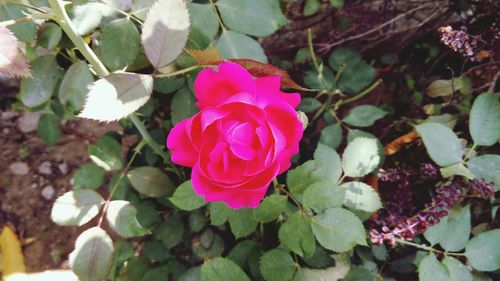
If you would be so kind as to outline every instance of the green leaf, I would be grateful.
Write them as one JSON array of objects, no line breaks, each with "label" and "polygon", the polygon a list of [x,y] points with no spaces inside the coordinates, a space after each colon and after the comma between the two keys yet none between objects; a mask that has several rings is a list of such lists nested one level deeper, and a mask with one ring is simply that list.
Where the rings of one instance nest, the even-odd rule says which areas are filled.
[{"label": "green leaf", "polygon": [[81,109],[84,106],[86,97],[89,91],[89,87],[94,80],[93,76],[88,67],[86,63],[82,61],[79,61],[70,66],[70,67],[67,71],[61,83],[59,90],[59,99],[63,105],[70,105],[77,111]]},{"label": "green leaf", "polygon": [[167,260],[171,256],[167,248],[159,241],[150,240],[145,243],[143,249],[142,254],[148,258],[153,261],[157,261],[162,262]]},{"label": "green leaf", "polygon": [[297,254],[303,257],[309,257],[313,255],[315,251],[315,241],[314,236],[312,232],[311,226],[304,214],[300,212],[297,212],[288,217],[288,218],[281,226],[279,230],[278,235],[280,242],[292,251]]},{"label": "green leaf", "polygon": [[357,52],[351,49],[347,48],[336,48],[330,55],[328,60],[329,64],[334,70],[338,70],[342,64],[346,67],[351,67],[362,61],[361,55]]},{"label": "green leaf", "polygon": [[432,246],[437,244],[444,239],[446,239],[445,235],[448,223],[448,218],[447,216],[440,219],[439,223],[436,224],[428,228],[424,233],[424,237],[430,242]]},{"label": "green leaf", "polygon": [[338,82],[338,87],[342,92],[351,93],[357,93],[371,84],[377,73],[376,69],[369,65],[361,59],[361,55],[352,49],[344,48],[338,48],[332,52],[329,58],[329,63],[332,68],[336,70],[340,70],[340,65],[344,65],[343,71]]},{"label": "green leaf", "polygon": [[77,190],[78,189],[96,189],[100,187],[104,183],[105,171],[100,167],[92,163],[88,163],[81,166],[74,174],[72,180],[73,189]]},{"label": "green leaf", "polygon": [[265,223],[270,222],[278,218],[285,210],[287,201],[287,197],[282,195],[274,194],[264,198],[262,202],[259,207],[253,210],[253,218],[258,221]]},{"label": "green leaf", "polygon": [[500,190],[500,173],[497,171],[500,171],[500,155],[490,154],[486,154],[470,159],[467,163],[469,168],[476,178],[481,178],[488,182],[493,182],[495,185],[497,190]]},{"label": "green leaf", "polygon": [[466,245],[469,239],[470,234],[471,230],[471,222],[470,205],[463,207],[457,207],[451,211],[447,217],[447,224],[446,229],[439,243],[443,249],[450,252],[459,251],[463,249]]},{"label": "green leaf", "polygon": [[259,249],[259,245],[253,240],[244,240],[235,245],[231,250],[227,256],[227,258],[232,260],[233,261],[239,266],[243,268],[244,267],[245,267],[249,259],[250,255],[253,251],[258,251]]},{"label": "green leaf", "polygon": [[330,4],[334,7],[336,8],[340,8],[343,7],[344,3],[344,0],[330,0]]},{"label": "green leaf", "polygon": [[442,261],[442,263],[446,266],[449,276],[449,280],[452,281],[473,281],[473,278],[471,273],[467,268],[466,266],[456,259],[452,257],[448,256],[445,256]]},{"label": "green leaf", "polygon": [[189,269],[180,276],[179,281],[201,281],[201,277],[200,266]]},{"label": "green leaf", "polygon": [[458,91],[465,87],[466,85],[463,81],[463,77],[457,77],[459,78],[455,78],[447,80],[441,80],[441,79],[433,81],[427,88],[426,93],[428,96],[433,98],[440,97],[450,96],[452,95],[454,91]]},{"label": "green leaf", "polygon": [[103,135],[97,142],[95,145],[88,145],[88,152],[89,156],[93,162],[107,171],[117,170],[122,167],[121,154],[121,144],[112,137],[108,135]]},{"label": "green leaf", "polygon": [[361,177],[366,175],[372,172],[378,166],[380,162],[380,158],[377,143],[378,142],[374,139],[363,137],[356,137],[353,141],[349,142],[344,152],[342,160],[342,166],[344,171],[347,176],[354,177]]},{"label": "green leaf", "polygon": [[51,49],[57,46],[61,40],[62,36],[62,30],[57,24],[49,22],[42,25],[39,29],[39,35],[37,39],[39,45],[44,48],[49,49]]},{"label": "green leaf", "polygon": [[157,168],[145,166],[146,167],[140,167],[132,170],[127,173],[127,176],[131,183],[134,188],[139,192],[150,197],[157,197],[170,196],[174,192],[175,186],[167,175]]},{"label": "green leaf", "polygon": [[190,180],[180,185],[175,191],[173,195],[170,200],[174,205],[183,210],[187,211],[191,211],[199,208],[205,205],[206,203],[203,198],[198,196],[194,193],[192,184]]},{"label": "green leaf", "polygon": [[100,207],[104,203],[104,199],[96,192],[91,190],[77,190],[68,192],[57,198],[52,207],[51,214],[51,218],[56,224],[64,226],[81,226],[85,224],[95,217],[99,212]]},{"label": "green leaf", "polygon": [[250,278],[245,274],[241,268],[232,261],[226,258],[218,257],[211,260],[207,260],[201,267],[201,281],[216,281],[227,280],[250,281]]},{"label": "green leaf", "polygon": [[72,21],[78,34],[83,35],[87,35],[100,25],[103,15],[101,9],[107,7],[99,3],[92,2],[74,6],[72,11],[73,13]]},{"label": "green leaf", "polygon": [[164,246],[169,249],[173,247],[182,241],[183,236],[184,232],[184,224],[178,214],[173,214],[162,223],[158,228],[154,230],[154,235],[156,239],[161,240]]},{"label": "green leaf", "polygon": [[[336,281],[340,280],[345,277],[348,273],[351,266],[350,257],[346,254],[340,254],[338,255],[334,255],[335,261],[335,266],[330,267],[323,269],[318,269],[300,268],[295,275],[293,281]],[[327,267],[332,265],[326,265]],[[333,258],[332,261],[333,264]]]},{"label": "green leaf", "polygon": [[232,211],[225,203],[219,202],[215,202],[217,203],[210,203],[209,209],[210,211],[210,216],[211,224],[216,226],[224,224],[228,219],[230,214]]},{"label": "green leaf", "polygon": [[436,258],[433,253],[431,253],[424,258],[423,258],[418,267],[419,281],[434,281],[438,280],[443,281],[450,281],[448,273],[446,266],[440,263]]},{"label": "green leaf", "polygon": [[336,151],[330,147],[319,143],[314,153],[314,164],[315,168],[312,172],[313,177],[318,181],[322,181],[334,184],[338,182],[342,174],[341,163],[340,157]]},{"label": "green leaf", "polygon": [[321,132],[319,142],[332,148],[336,150],[339,146],[342,141],[342,128],[340,124],[336,123],[325,127]]},{"label": "green leaf", "polygon": [[181,54],[183,49],[187,42],[190,27],[189,14],[185,1],[181,0],[159,0],[150,8],[143,25],[142,34],[142,43],[147,57],[155,69],[160,69],[170,64]]},{"label": "green leaf", "polygon": [[[100,38],[100,52],[103,63],[112,71],[122,70],[134,63],[140,50],[140,35],[134,23],[128,18],[115,20],[104,26]],[[122,52],[118,51],[126,45],[126,50]]]},{"label": "green leaf", "polygon": [[371,126],[378,120],[384,117],[387,113],[387,112],[376,107],[372,105],[361,105],[351,109],[347,116],[343,120],[346,124],[359,127],[367,127]]},{"label": "green leaf", "polygon": [[283,15],[277,2],[265,0],[218,0],[216,4],[225,25],[230,29],[246,34],[256,36],[266,36],[272,34],[279,28],[287,23],[287,19]]},{"label": "green leaf", "polygon": [[342,280],[343,281],[377,281],[376,277],[375,273],[374,273],[362,266],[355,266],[351,267],[348,273]]},{"label": "green leaf", "polygon": [[146,18],[147,13],[151,7],[155,2],[155,0],[133,0],[131,9],[132,13],[140,19],[143,20]]},{"label": "green leaf", "polygon": [[85,105],[79,116],[80,117],[109,122],[121,119],[131,114],[137,110],[148,101],[153,90],[153,79],[150,75],[122,72],[113,73],[106,77],[100,79],[93,84],[87,97]]},{"label": "green leaf", "polygon": [[331,208],[320,214],[316,215],[313,219],[311,226],[314,234],[319,243],[324,247],[330,250],[338,252],[345,252],[351,250],[356,244],[366,245],[365,230],[360,220],[352,213],[344,209],[338,208]]},{"label": "green leaf", "polygon": [[380,158],[380,162],[377,168],[380,168],[384,163],[385,158],[384,147],[381,143],[379,139],[378,139],[373,135],[369,133],[360,130],[354,129],[350,129],[348,133],[347,140],[348,144],[358,137],[364,137],[369,138],[375,140],[376,143],[378,148],[378,154]]},{"label": "green leaf", "polygon": [[191,32],[188,40],[187,47],[201,50],[207,48],[213,40],[219,29],[219,22],[217,17],[211,4],[190,3],[188,6],[190,14],[191,26]]},{"label": "green leaf", "polygon": [[320,0],[306,0],[303,11],[303,15],[306,16],[311,16],[317,13],[319,10],[321,6],[321,4]]},{"label": "green leaf", "polygon": [[314,69],[312,70],[306,71],[304,75],[304,83],[309,87],[313,89],[323,89],[328,90],[332,89],[334,76],[332,71],[331,71],[329,67],[324,66],[323,68],[322,75],[319,75],[318,71]]},{"label": "green leaf", "polygon": [[231,31],[223,31],[218,40],[215,47],[219,48],[221,56],[226,59],[233,59],[237,58],[244,59],[251,59],[266,63],[267,63],[267,58],[261,45],[257,41],[250,37],[246,35],[237,32]]},{"label": "green leaf", "polygon": [[295,168],[296,169],[288,170],[286,183],[288,187],[292,193],[301,193],[310,185],[317,181],[312,177],[312,173],[316,166],[314,160],[310,160]]},{"label": "green leaf", "polygon": [[181,121],[190,117],[194,115],[198,112],[198,108],[195,106],[196,100],[192,92],[186,86],[177,91],[174,95],[171,102],[171,112],[172,122],[174,125]]},{"label": "green leaf", "polygon": [[205,258],[220,256],[224,250],[224,241],[220,235],[216,234],[209,227],[200,235],[200,242],[192,242],[192,248],[193,252],[198,258],[203,259],[207,259]]},{"label": "green leaf", "polygon": [[147,229],[151,227],[161,221],[160,212],[157,208],[156,204],[151,200],[144,200],[137,204],[137,212],[136,216],[137,220],[142,227]]},{"label": "green leaf", "polygon": [[500,269],[500,229],[495,229],[497,230],[493,230],[481,233],[472,239],[467,243],[466,248],[465,254],[471,266],[477,270],[482,271],[492,271]]},{"label": "green leaf", "polygon": [[357,93],[369,86],[373,81],[377,73],[376,69],[369,65],[363,61],[359,61],[358,63],[351,66],[346,67],[342,73],[338,82],[338,86],[339,90],[345,93]]},{"label": "green leaf", "polygon": [[48,55],[36,58],[35,60],[31,62],[32,76],[31,78],[23,78],[21,81],[19,97],[25,106],[30,107],[36,107],[48,102],[54,93],[63,74],[62,70],[58,65],[54,57]]},{"label": "green leaf", "polygon": [[80,234],[75,243],[75,248],[69,256],[69,262],[74,273],[78,276],[80,281],[101,281],[107,277],[111,269],[113,262],[113,243],[111,239],[104,230],[98,227],[93,227]]},{"label": "green leaf", "polygon": [[[31,42],[35,39],[36,35],[36,24],[31,21],[21,21],[8,26],[8,30],[9,28],[19,40],[27,42]],[[24,10],[19,6],[13,3],[7,3],[7,1],[2,1],[0,4],[0,21],[13,20],[21,18],[25,18],[28,11]]]},{"label": "green leaf", "polygon": [[170,272],[170,268],[169,267],[164,265],[150,270],[145,274],[141,280],[142,281],[165,281],[168,276]]},{"label": "green leaf", "polygon": [[136,217],[137,209],[127,201],[121,200],[114,200],[109,203],[108,208],[106,214],[106,218],[108,223],[115,232],[124,238],[137,237],[143,236],[148,233],[138,222]]},{"label": "green leaf", "polygon": [[312,112],[316,110],[322,105],[318,100],[314,98],[306,97],[307,98],[303,98],[297,108],[300,111],[307,113]]},{"label": "green leaf", "polygon": [[353,181],[341,185],[341,188],[345,188],[346,191],[344,203],[347,208],[368,212],[373,212],[377,210],[382,207],[382,203],[378,194],[372,187],[364,183],[360,182]]},{"label": "green leaf", "polygon": [[469,124],[469,129],[473,140],[476,145],[490,146],[496,143],[500,138],[500,100],[499,102],[500,93],[483,93],[476,98],[471,109]]},{"label": "green leaf", "polygon": [[45,113],[40,117],[39,122],[37,126],[37,132],[41,139],[47,144],[52,146],[56,144],[59,139],[61,135],[60,123],[60,119],[57,115],[50,113]]},{"label": "green leaf", "polygon": [[304,193],[303,200],[304,206],[313,208],[317,212],[321,212],[327,209],[335,207],[340,207],[344,201],[346,194],[346,189],[340,187],[336,185],[331,183],[321,182],[317,182],[307,187]]},{"label": "green leaf", "polygon": [[231,212],[228,219],[231,231],[236,239],[247,236],[254,231],[257,226],[258,222],[253,219],[253,209],[249,208],[241,208],[243,209],[234,210]]},{"label": "green leaf", "polygon": [[435,163],[442,167],[448,166],[460,162],[462,158],[462,146],[457,136],[451,129],[444,125],[437,123],[426,123],[416,126],[416,130],[422,138],[425,146],[430,157]]},{"label": "green leaf", "polygon": [[269,251],[262,255],[260,259],[260,269],[262,274],[267,281],[288,281],[292,279],[297,269],[298,265],[294,261],[289,252],[282,249],[277,248]]},{"label": "green leaf", "polygon": [[165,77],[167,78],[155,78],[154,81],[154,91],[159,92],[165,94],[169,94],[173,93],[179,89],[185,84],[185,80],[184,77],[176,78],[171,78]]},{"label": "green leaf", "polygon": [[452,178],[456,175],[459,175],[467,178],[471,180],[475,178],[474,174],[462,163],[460,162],[446,167],[440,168],[440,173],[442,178]]}]

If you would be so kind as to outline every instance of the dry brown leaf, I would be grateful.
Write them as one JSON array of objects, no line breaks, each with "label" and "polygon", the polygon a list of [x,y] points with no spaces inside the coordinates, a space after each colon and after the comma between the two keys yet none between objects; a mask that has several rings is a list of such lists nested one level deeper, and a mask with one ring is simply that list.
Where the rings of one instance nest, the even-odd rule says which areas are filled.
[{"label": "dry brown leaf", "polygon": [[385,153],[385,155],[392,155],[399,151],[402,148],[419,138],[419,136],[417,132],[416,131],[412,131],[408,133],[395,139],[388,144],[384,147]]},{"label": "dry brown leaf", "polygon": [[255,77],[270,76],[280,76],[282,85],[285,88],[287,88],[304,91],[308,91],[310,90],[299,85],[294,81],[291,78],[288,73],[284,70],[275,66],[253,60],[247,59],[231,59],[230,61],[237,63],[243,67]]}]

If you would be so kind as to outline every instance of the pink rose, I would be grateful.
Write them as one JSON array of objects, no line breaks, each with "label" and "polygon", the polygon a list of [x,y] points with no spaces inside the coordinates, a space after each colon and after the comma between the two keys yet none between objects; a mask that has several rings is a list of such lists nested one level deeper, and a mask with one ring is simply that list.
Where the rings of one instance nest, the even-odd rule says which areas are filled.
[{"label": "pink rose", "polygon": [[167,139],[167,147],[171,150],[174,163],[192,168],[192,183],[195,193],[210,202],[222,201],[232,208],[257,207],[264,196],[272,180],[291,166],[290,158],[298,152],[298,145],[302,136],[303,126],[295,110],[300,101],[300,94],[288,94],[280,91],[280,76],[271,76],[254,79],[242,66],[232,62],[223,62],[218,66],[218,70],[206,69],[200,72],[195,82],[195,94],[198,101],[196,105],[201,110],[198,114],[175,125]]}]

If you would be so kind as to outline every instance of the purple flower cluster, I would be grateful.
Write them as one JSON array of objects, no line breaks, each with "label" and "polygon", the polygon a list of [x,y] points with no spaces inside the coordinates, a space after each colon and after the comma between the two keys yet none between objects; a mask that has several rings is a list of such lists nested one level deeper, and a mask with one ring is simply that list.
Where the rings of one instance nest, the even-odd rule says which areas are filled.
[{"label": "purple flower cluster", "polygon": [[481,179],[475,179],[466,187],[468,187],[468,191],[470,195],[474,197],[487,198],[491,197],[495,195],[495,188],[493,184],[494,183],[488,183]]},{"label": "purple flower cluster", "polygon": [[438,29],[441,34],[441,41],[447,46],[456,52],[460,53],[464,56],[473,58],[477,52],[476,47],[477,49],[477,38],[467,33],[467,28],[464,26],[457,30],[453,30],[452,26],[447,26],[445,27],[441,27]]},{"label": "purple flower cluster", "polygon": [[[438,223],[441,218],[445,217],[450,209],[463,198],[463,193],[461,189],[454,184],[452,184],[437,189],[435,194],[431,203],[427,204],[426,208],[410,218],[404,219],[400,217],[395,220],[394,218],[388,219],[390,217],[378,218],[378,224],[384,223],[381,228],[381,231],[374,229],[370,230],[370,237],[373,244],[379,245],[385,242],[390,246],[394,246],[396,238],[404,240],[413,240],[416,234],[419,234],[424,232],[431,226]],[[395,225],[395,227],[391,228],[385,223],[398,221],[397,220],[401,221]]]}]

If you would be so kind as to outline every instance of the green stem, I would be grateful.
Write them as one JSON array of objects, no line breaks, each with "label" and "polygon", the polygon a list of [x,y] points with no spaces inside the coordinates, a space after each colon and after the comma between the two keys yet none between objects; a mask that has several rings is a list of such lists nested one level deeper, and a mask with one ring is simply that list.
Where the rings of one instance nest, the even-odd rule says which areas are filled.
[{"label": "green stem", "polygon": [[172,77],[178,75],[184,74],[197,69],[198,68],[202,66],[198,65],[193,65],[195,66],[187,67],[187,68],[172,72],[168,73],[160,74],[154,76],[158,78],[168,77]]},{"label": "green stem", "polygon": [[113,195],[116,191],[119,185],[130,168],[131,165],[135,159],[146,143],[143,139],[134,149],[134,152],[130,160],[128,161],[127,165],[121,173],[119,178],[111,189],[110,193],[104,205],[103,211],[99,220],[98,225],[99,226],[101,225],[104,217],[106,213],[109,206],[109,204]]},{"label": "green stem", "polygon": [[76,48],[80,51],[87,61],[93,66],[94,70],[98,76],[103,77],[109,75],[109,72],[103,64],[91,49],[86,43],[82,37],[76,32],[76,28],[71,21],[67,13],[64,8],[64,3],[60,0],[48,0],[50,6],[55,16],[56,21],[64,31],[71,41],[75,44]]},{"label": "green stem", "polygon": [[475,150],[477,146],[477,144],[473,143],[472,147],[470,149],[465,157],[464,157],[462,162],[464,162],[464,163],[468,160],[471,155]]},{"label": "green stem", "polygon": [[159,155],[165,160],[169,160],[166,154],[163,150],[162,146],[157,143],[156,142],[149,133],[145,127],[142,121],[134,114],[133,114],[128,117],[131,122],[132,122],[139,132],[146,143]]},{"label": "green stem", "polygon": [[383,80],[379,79],[368,88],[364,90],[364,91],[353,97],[345,100],[343,100],[337,103],[334,110],[336,110],[342,106],[350,103],[360,99],[364,97],[370,93],[377,87],[379,86],[382,81]]},{"label": "green stem", "polygon": [[430,252],[441,254],[449,256],[465,256],[465,254],[463,253],[451,253],[438,250],[428,246],[418,244],[400,239],[396,239],[396,243],[397,241],[399,244],[411,246],[416,248],[424,250]]},{"label": "green stem", "polygon": [[214,0],[210,0],[210,2],[214,12],[216,15],[220,25],[223,31],[227,31],[227,29],[224,24],[222,20],[216,5],[215,6]]}]

